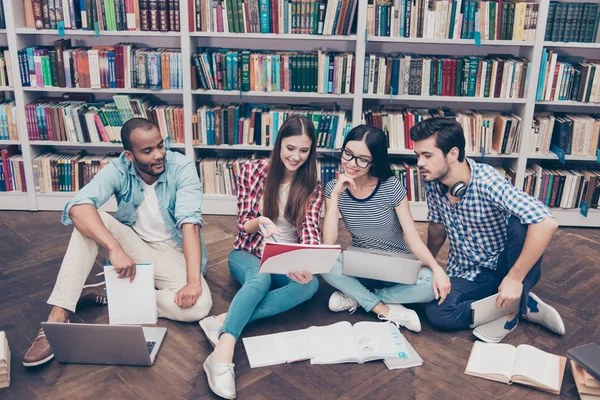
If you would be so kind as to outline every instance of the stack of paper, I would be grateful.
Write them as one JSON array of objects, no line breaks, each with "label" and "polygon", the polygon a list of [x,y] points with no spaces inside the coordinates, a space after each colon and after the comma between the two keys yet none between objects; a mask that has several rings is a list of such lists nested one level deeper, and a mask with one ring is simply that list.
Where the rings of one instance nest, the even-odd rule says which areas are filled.
[{"label": "stack of paper", "polygon": [[570,361],[573,375],[581,400],[600,400],[600,381],[595,378],[591,375],[583,368],[578,364],[572,360]]},{"label": "stack of paper", "polygon": [[7,338],[4,331],[0,331],[0,388],[4,388],[10,386],[10,364],[11,356]]},{"label": "stack of paper", "polygon": [[405,339],[400,332],[401,339],[405,344],[407,348],[408,357],[393,357],[385,358],[384,361],[389,370],[409,368],[415,367],[424,365],[422,359],[410,343]]}]

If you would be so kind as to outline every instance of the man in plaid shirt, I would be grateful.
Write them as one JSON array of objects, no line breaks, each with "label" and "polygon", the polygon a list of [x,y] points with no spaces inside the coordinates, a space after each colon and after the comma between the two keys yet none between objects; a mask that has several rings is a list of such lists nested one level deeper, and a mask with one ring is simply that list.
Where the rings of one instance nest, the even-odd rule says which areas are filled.
[{"label": "man in plaid shirt", "polygon": [[520,318],[542,325],[551,331],[561,335],[566,331],[559,313],[529,290],[540,280],[542,255],[558,226],[550,212],[541,202],[516,188],[492,167],[465,157],[465,139],[461,125],[454,120],[443,118],[430,118],[413,127],[410,132],[418,159],[418,166],[425,184],[429,212],[428,247],[435,257],[448,236],[450,244],[447,272],[452,284],[449,292],[442,295],[440,300],[429,303],[426,307],[426,313],[432,324],[440,329],[466,329],[472,324],[471,303],[497,293],[496,307],[505,309],[507,316],[478,326],[474,330],[475,336],[487,342],[499,342],[515,328]]}]

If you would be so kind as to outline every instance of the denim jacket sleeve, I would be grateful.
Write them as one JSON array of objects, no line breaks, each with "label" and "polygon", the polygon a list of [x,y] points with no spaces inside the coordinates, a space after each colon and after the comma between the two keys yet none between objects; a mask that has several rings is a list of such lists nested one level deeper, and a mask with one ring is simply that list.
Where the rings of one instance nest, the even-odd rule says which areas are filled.
[{"label": "denim jacket sleeve", "polygon": [[73,206],[83,204],[93,204],[97,209],[107,202],[110,197],[115,193],[123,182],[122,176],[123,172],[121,171],[111,162],[99,171],[93,179],[79,191],[71,201],[65,205],[61,221],[65,225],[73,225],[70,215],[70,211]]},{"label": "denim jacket sleeve", "polygon": [[182,225],[186,223],[196,224],[202,226],[203,220],[201,215],[202,203],[202,189],[198,175],[195,166],[192,161],[181,166],[177,173],[175,208],[175,213],[176,225],[180,230]]}]

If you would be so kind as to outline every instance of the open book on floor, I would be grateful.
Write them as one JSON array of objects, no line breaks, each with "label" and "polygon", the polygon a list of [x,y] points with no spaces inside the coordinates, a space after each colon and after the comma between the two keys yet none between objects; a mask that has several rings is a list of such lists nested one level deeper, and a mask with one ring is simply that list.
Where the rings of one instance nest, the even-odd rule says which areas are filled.
[{"label": "open book on floor", "polygon": [[545,352],[529,345],[522,344],[517,347],[507,344],[492,344],[478,341],[474,343],[466,369],[465,374],[509,384],[518,383],[556,394],[560,394],[567,358]]},{"label": "open book on floor", "polygon": [[311,359],[311,364],[333,364],[351,362],[363,363],[369,361],[395,357],[408,358],[408,350],[405,339],[401,335],[397,327],[391,323],[371,322],[359,322],[353,325],[345,321],[327,326],[319,327],[311,327],[311,335],[317,349],[317,356]]},{"label": "open book on floor", "polygon": [[406,341],[402,336],[396,326],[390,323],[372,322],[359,322],[353,326],[348,322],[340,322],[332,325],[320,327],[311,327],[306,329],[246,338],[242,339],[250,364],[252,368],[288,363],[310,359],[313,364],[333,364],[349,362],[363,363],[372,360],[398,358],[409,358],[409,352]]}]

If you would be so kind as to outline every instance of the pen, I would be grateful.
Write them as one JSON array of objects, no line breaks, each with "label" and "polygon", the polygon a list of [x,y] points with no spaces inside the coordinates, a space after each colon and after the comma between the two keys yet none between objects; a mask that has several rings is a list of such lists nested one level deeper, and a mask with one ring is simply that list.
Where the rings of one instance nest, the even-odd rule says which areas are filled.
[{"label": "pen", "polygon": [[[278,241],[276,239],[274,234],[270,234],[272,235],[270,236],[273,240],[273,241],[277,243]],[[267,229],[265,225],[263,223],[262,226],[263,227],[266,232],[267,230]]]},{"label": "pen", "polygon": [[110,272],[114,270],[114,266],[113,268],[110,268],[109,270],[101,272],[97,274],[96,275],[96,276],[100,276],[105,274],[106,273]]}]

